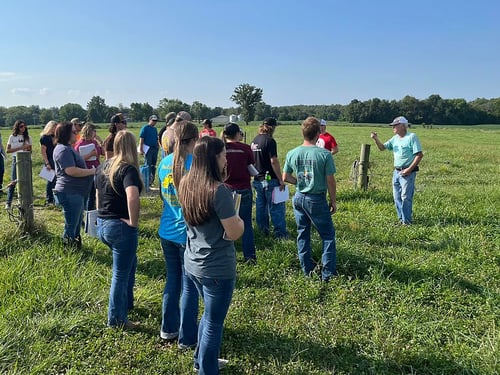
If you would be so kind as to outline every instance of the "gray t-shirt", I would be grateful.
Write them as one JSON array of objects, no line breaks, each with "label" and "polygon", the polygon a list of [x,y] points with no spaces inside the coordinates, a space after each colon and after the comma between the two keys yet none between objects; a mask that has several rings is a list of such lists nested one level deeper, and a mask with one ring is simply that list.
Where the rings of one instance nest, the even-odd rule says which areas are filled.
[{"label": "gray t-shirt", "polygon": [[229,218],[236,215],[231,192],[225,185],[221,184],[216,191],[214,199],[214,208],[215,214],[207,221],[201,225],[197,226],[192,226],[187,223],[187,240],[186,249],[184,255],[184,263],[186,271],[197,277],[201,277],[223,279],[234,279],[236,276],[236,255],[233,241],[223,239],[224,229],[220,220]]},{"label": "gray t-shirt", "polygon": [[57,179],[56,183],[55,190],[59,192],[63,192],[69,194],[78,194],[86,196],[88,195],[91,187],[94,176],[78,177],[73,177],[66,174],[65,169],[69,167],[76,167],[86,169],[86,165],[84,159],[69,145],[56,144],[53,155],[55,166]]}]

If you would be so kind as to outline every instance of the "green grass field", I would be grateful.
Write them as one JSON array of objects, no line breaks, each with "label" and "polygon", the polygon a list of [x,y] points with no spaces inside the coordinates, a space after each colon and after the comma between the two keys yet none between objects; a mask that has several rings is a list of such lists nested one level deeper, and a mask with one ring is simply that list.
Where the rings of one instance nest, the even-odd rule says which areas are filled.
[{"label": "green grass field", "polygon": [[[325,285],[302,276],[297,258],[295,240],[296,228],[290,203],[287,208],[287,221],[292,240],[275,242],[256,233],[258,264],[254,267],[238,264],[238,277],[233,299],[226,321],[221,356],[230,360],[226,374],[500,374],[500,281],[500,216],[500,127],[414,129],[422,143],[425,155],[417,178],[414,208],[414,226],[398,227],[392,200],[391,180],[392,156],[390,152],[379,152],[368,135],[375,128],[383,142],[392,135],[391,127],[361,126],[327,126],[339,143],[340,151],[336,157],[338,192],[338,212],[334,216],[337,233],[338,269],[340,276]],[[142,198],[135,309],[129,318],[143,322],[143,331],[132,333],[106,328],[107,304],[111,272],[111,255],[109,249],[97,240],[85,237],[83,250],[67,250],[59,243],[64,221],[60,210],[43,208],[44,183],[37,177],[42,165],[37,137],[41,129],[29,129],[34,141],[33,170],[35,189],[35,219],[39,234],[29,237],[16,232],[17,223],[10,220],[2,204],[0,215],[0,373],[12,374],[192,374],[192,351],[182,352],[175,345],[162,343],[159,337],[161,305],[165,267],[157,232],[162,204],[154,194]],[[362,143],[371,144],[370,188],[365,192],[354,189],[350,176],[351,165],[359,155]],[[300,126],[278,126],[275,135],[282,162],[288,150],[301,143]],[[320,257],[320,240],[315,234],[312,245],[316,259]],[[256,125],[245,127],[248,144],[257,132]],[[5,147],[9,131],[5,128],[2,132]],[[6,163],[6,178],[10,173],[10,158]],[[242,259],[240,246],[237,242],[238,259]],[[105,137],[105,128],[98,133]]]}]

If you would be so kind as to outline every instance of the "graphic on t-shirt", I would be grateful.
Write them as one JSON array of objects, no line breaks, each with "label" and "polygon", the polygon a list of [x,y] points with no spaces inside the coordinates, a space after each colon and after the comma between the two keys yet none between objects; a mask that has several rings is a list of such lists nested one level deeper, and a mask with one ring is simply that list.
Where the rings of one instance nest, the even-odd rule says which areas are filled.
[{"label": "graphic on t-shirt", "polygon": [[175,191],[174,181],[172,173],[168,173],[165,177],[162,184],[162,195],[165,201],[166,201],[172,206],[180,206],[177,195]]}]

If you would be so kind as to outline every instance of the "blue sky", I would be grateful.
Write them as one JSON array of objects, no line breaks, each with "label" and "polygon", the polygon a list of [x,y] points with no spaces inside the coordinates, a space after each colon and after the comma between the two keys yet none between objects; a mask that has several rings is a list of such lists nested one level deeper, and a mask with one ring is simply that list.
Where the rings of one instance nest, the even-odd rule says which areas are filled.
[{"label": "blue sky", "polygon": [[422,99],[436,93],[445,98],[455,98],[500,97],[500,0],[479,0],[464,2],[446,0],[394,1],[347,1],[325,0],[310,1],[148,0],[108,0],[67,1],[18,0],[3,2],[0,38],[0,106],[28,105],[59,106],[68,103],[78,103],[85,107],[91,96],[99,95],[110,105],[148,102],[155,107],[161,98],[177,98],[187,103],[199,101],[210,106],[228,107],[234,105],[229,98],[238,84],[249,83],[263,89],[263,101],[274,106],[301,104],[347,104],[353,99],[365,100],[376,97],[383,99],[402,99],[406,94]]}]

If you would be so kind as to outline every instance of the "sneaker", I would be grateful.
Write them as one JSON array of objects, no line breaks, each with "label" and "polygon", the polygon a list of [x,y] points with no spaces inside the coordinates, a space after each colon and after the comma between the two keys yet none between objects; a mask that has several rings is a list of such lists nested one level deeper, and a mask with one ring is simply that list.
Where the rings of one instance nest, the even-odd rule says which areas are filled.
[{"label": "sneaker", "polygon": [[254,258],[249,257],[249,258],[244,259],[244,264],[249,266],[253,266],[257,264],[257,260],[258,259]]},{"label": "sneaker", "polygon": [[107,326],[114,329],[119,328],[123,328],[121,329],[126,330],[135,331],[140,330],[140,323],[138,322],[127,321],[127,322],[115,325],[109,325]]},{"label": "sneaker", "polygon": [[178,347],[179,349],[184,351],[185,350],[195,349],[197,344],[196,343],[191,345],[184,344],[180,343],[178,343]]},{"label": "sneaker", "polygon": [[8,210],[12,209],[11,208],[11,203],[6,203],[5,205],[5,209]]},{"label": "sneaker", "polygon": [[178,335],[178,332],[172,333],[168,333],[161,331],[160,332],[160,337],[164,340],[172,340],[177,339]]},{"label": "sneaker", "polygon": [[[219,358],[218,361],[218,369],[221,370],[225,368],[229,361],[227,359],[223,359]],[[194,370],[195,372],[199,372],[199,366],[198,368],[196,364],[194,367]]]}]

